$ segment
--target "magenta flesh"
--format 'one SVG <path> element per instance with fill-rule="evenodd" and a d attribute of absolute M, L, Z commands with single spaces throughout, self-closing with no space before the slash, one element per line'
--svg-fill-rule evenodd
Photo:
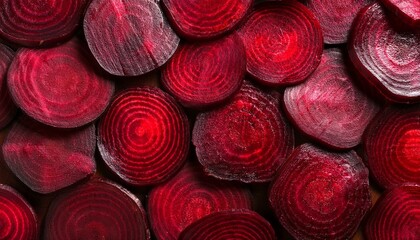
<path fill-rule="evenodd" d="M 400 19 L 411 26 L 411 27 L 418 28 L 420 27 L 420 1 L 416 0 L 381 0 L 382 3 L 393 13 Z"/>
<path fill-rule="evenodd" d="M 9 91 L 7 85 L 7 73 L 9 66 L 12 61 L 14 54 L 13 50 L 4 45 L 0 43 L 0 107 L 0 129 L 5 127 L 9 123 L 11 122 L 16 113 L 17 108 L 13 102 L 10 96 Z"/>

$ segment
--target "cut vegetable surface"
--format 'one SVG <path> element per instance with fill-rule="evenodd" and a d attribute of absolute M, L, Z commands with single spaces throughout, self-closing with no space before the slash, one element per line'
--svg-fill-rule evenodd
<path fill-rule="evenodd" d="M 14 54 L 13 50 L 4 45 L 0 43 L 0 129 L 4 127 L 12 120 L 15 115 L 17 109 L 10 96 L 9 91 L 7 85 L 7 72 L 10 64 L 13 58 Z"/>
<path fill-rule="evenodd" d="M 404 21 L 406 23 L 413 27 L 420 27 L 420 1 L 416 0 L 381 0 L 382 3 L 400 19 Z"/>

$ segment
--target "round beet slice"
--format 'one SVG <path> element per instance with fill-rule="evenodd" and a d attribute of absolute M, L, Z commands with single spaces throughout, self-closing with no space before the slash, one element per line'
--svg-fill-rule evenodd
<path fill-rule="evenodd" d="M 38 239 L 38 228 L 37 219 L 35 214 L 30 205 L 25 201 L 21 195 L 9 186 L 0 184 L 0 239 L 27 240 L 34 240 Z"/>
<path fill-rule="evenodd" d="M 300 83 L 313 72 L 320 62 L 323 49 L 323 41 L 322 30 L 318 21 L 311 11 L 297 1 L 283 1 L 281 2 L 265 2 L 258 5 L 239 32 L 245 46 L 247 58 L 247 72 L 263 84 L 267 85 L 282 86 Z"/>
<path fill-rule="evenodd" d="M 96 168 L 94 159 L 94 155 L 96 144 L 95 127 L 93 124 L 77 129 L 57 129 L 39 123 L 23 115 L 13 126 L 8 135 L 3 145 L 3 153 L 5 162 L 16 176 L 25 184 L 34 191 L 41 193 L 49 193 L 70 185 L 94 173 Z"/>
<path fill-rule="evenodd" d="M 381 2 L 402 20 L 406 23 L 413 27 L 420 27 L 420 1 L 416 0 L 381 0 Z"/>
<path fill-rule="evenodd" d="M 177 98 L 181 104 L 187 107 L 202 108 L 217 104 L 222 102 L 233 95 L 241 86 L 245 74 L 246 62 L 246 54 L 241 40 L 235 33 L 224 38 L 209 42 L 203 43 L 191 43 L 182 45 L 174 55 L 163 70 L 162 75 L 162 82 L 165 88 Z"/>
<path fill-rule="evenodd" d="M 77 187 L 58 196 L 51 204 L 48 210 L 45 221 L 44 236 L 46 240 L 53 239 L 69 240 L 80 239 L 109 239 L 130 240 L 134 239 L 139 240 L 150 240 L 150 233 L 148 229 L 146 215 L 140 201 L 137 197 L 120 186 L 109 182 L 95 180 Z"/>
<path fill-rule="evenodd" d="M 167 182 L 154 188 L 149 194 L 148 205 L 148 210 L 151 226 L 157 238 L 164 240 L 178 239 L 179 234 L 190 224 L 203 217 L 215 212 L 233 209 L 251 209 L 251 196 L 249 191 L 242 186 L 228 182 L 222 182 L 208 176 L 205 176 L 201 169 L 195 166 L 187 165 L 173 178 Z"/>
<path fill-rule="evenodd" d="M 186 115 L 170 95 L 155 87 L 144 87 L 142 88 L 130 88 L 116 95 L 106 113 L 101 120 L 98 127 L 98 146 L 102 157 L 111 170 L 128 183 L 139 186 L 156 184 L 164 181 L 176 174 L 185 162 L 188 153 L 190 138 L 189 122 Z"/>
<path fill-rule="evenodd" d="M 327 49 L 323 54 L 320 65 L 308 79 L 303 83 L 286 89 L 284 95 L 285 108 L 296 126 L 308 135 L 320 142 L 334 148 L 341 149 L 351 148 L 359 144 L 365 129 L 378 110 L 378 106 L 354 85 L 353 79 L 345 65 L 343 57 L 339 49 Z"/>
<path fill-rule="evenodd" d="M 18 52 L 11 65 L 8 74 L 8 84 L 12 97 L 20 108 L 31 117 L 42 123 L 55 127 L 64 128 L 72 128 L 81 126 L 93 121 L 103 112 L 109 103 L 114 91 L 114 83 L 104 78 L 92 62 L 91 56 L 84 45 L 78 40 L 74 38 L 68 42 L 57 47 L 45 49 L 22 49 Z"/>
<path fill-rule="evenodd" d="M 207 0 L 203 1 L 189 0 L 162 0 L 163 6 L 170 20 L 179 34 L 186 38 L 193 39 L 206 39 L 215 37 L 232 30 L 243 19 L 250 8 L 252 6 L 253 0 Z"/>
<path fill-rule="evenodd" d="M 220 179 L 229 180 L 237 180 L 245 182 L 267 182 L 271 180 L 279 167 L 284 161 L 293 148 L 294 143 L 293 130 L 282 115 L 277 99 L 270 95 L 245 82 L 240 90 L 234 97 L 232 101 L 220 108 L 207 112 L 199 114 L 196 120 L 193 131 L 193 140 L 199 162 L 204 166 L 206 173 Z"/>
<path fill-rule="evenodd" d="M 296 149 L 284 164 L 280 168 L 277 176 L 272 184 L 269 196 L 270 203 L 283 227 L 296 239 L 351 239 L 362 219 L 371 206 L 368 176 L 368 170 L 354 151 L 339 153 L 334 153 L 319 149 L 309 144 L 303 144 Z"/>
<path fill-rule="evenodd" d="M 411 102 L 420 101 L 420 32 L 397 29 L 386 15 L 383 8 L 380 4 L 376 3 L 363 9 L 359 14 L 355 21 L 351 34 L 349 46 L 349 56 L 355 67 L 381 94 L 391 101 L 402 102 Z"/>
<path fill-rule="evenodd" d="M 366 159 L 371 173 L 380 185 L 386 189 L 390 189 L 399 185 L 410 182 L 420 184 L 420 114 L 420 104 L 406 106 L 389 106 L 377 115 L 366 130 L 363 143 Z"/>
<path fill-rule="evenodd" d="M 0 0 L 0 33 L 0 37 L 14 43 L 29 47 L 49 46 L 62 41 L 70 37 L 74 32 L 80 23 L 89 1 L 87 0 L 74 0 L 70 1 L 64 0 L 37 0 Z"/>
<path fill-rule="evenodd" d="M 88 9 L 85 15 L 84 22 L 84 31 L 89 47 L 99 64 L 107 71 L 112 74 L 120 76 L 134 76 L 143 74 L 151 71 L 163 65 L 174 53 L 179 43 L 179 38 L 171 28 L 162 13 L 156 0 L 93 0 Z"/>
<path fill-rule="evenodd" d="M 420 238 L 420 233 L 419 229 L 420 223 L 420 185 L 406 185 L 397 187 L 383 194 L 375 205 L 370 214 L 365 227 L 365 236 L 367 240 L 382 240 L 405 239 L 415 240 Z"/>
<path fill-rule="evenodd" d="M 9 66 L 12 61 L 14 54 L 13 50 L 4 45 L 0 43 L 0 107 L 0 129 L 5 127 L 12 120 L 16 113 L 17 108 L 13 102 L 10 96 L 9 91 L 7 85 L 7 73 Z"/>

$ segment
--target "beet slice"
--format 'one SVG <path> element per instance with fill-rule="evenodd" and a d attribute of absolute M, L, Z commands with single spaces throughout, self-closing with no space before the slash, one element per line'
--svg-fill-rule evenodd
<path fill-rule="evenodd" d="M 363 9 L 355 20 L 354 27 L 351 34 L 349 48 L 349 55 L 355 67 L 360 73 L 371 84 L 384 96 L 389 100 L 397 102 L 409 102 L 420 101 L 420 48 L 420 32 L 397 29 L 386 15 L 382 6 L 377 3 Z"/>
<path fill-rule="evenodd" d="M 411 239 L 415 240 L 420 238 L 419 225 L 420 227 L 420 185 L 406 185 L 397 187 L 383 194 L 375 205 L 367 221 L 365 229 L 365 237 L 369 240 L 376 240 Z"/>
<path fill-rule="evenodd" d="M 267 85 L 282 86 L 300 83 L 313 72 L 320 62 L 323 49 L 323 43 L 322 30 L 318 21 L 311 11 L 298 2 L 292 1 L 280 2 L 265 2 L 258 5 L 239 32 L 245 46 L 247 57 L 247 71 L 260 82 Z"/>
<path fill-rule="evenodd" d="M 207 112 L 199 114 L 196 120 L 193 131 L 193 140 L 199 162 L 204 166 L 206 173 L 220 179 L 242 181 L 247 183 L 252 182 L 266 182 L 272 180 L 276 171 L 288 155 L 292 151 L 294 143 L 293 131 L 280 112 L 278 101 L 272 95 L 263 92 L 250 84 L 245 82 L 240 90 L 234 97 L 232 101 L 220 108 Z"/>
<path fill-rule="evenodd" d="M 72 128 L 81 126 L 93 121 L 103 112 L 109 103 L 114 91 L 114 83 L 106 79 L 100 74 L 92 63 L 92 59 L 88 52 L 82 43 L 78 39 L 74 39 L 64 44 L 54 48 L 44 49 L 23 49 L 18 52 L 11 65 L 8 74 L 8 84 L 12 97 L 20 108 L 31 117 L 43 123 L 54 127 L 65 128 Z"/>
<path fill-rule="evenodd" d="M 162 82 L 164 87 L 178 99 L 180 103 L 187 107 L 202 108 L 221 103 L 238 91 L 243 81 L 246 69 L 246 54 L 241 40 L 235 33 L 224 38 L 209 42 L 203 43 L 195 43 L 185 44 L 180 47 L 173 57 L 162 71 Z"/>
<path fill-rule="evenodd" d="M 214 0 L 199 1 L 191 0 L 162 0 L 163 7 L 178 33 L 182 36 L 189 39 L 205 39 L 212 38 L 233 30 L 240 21 L 245 17 L 253 2 L 253 0 L 224 0 L 226 1 Z"/>
<path fill-rule="evenodd" d="M 95 239 L 146 240 L 150 239 L 150 233 L 148 229 L 146 215 L 141 203 L 137 197 L 120 186 L 109 182 L 101 181 L 92 181 L 87 183 L 60 195 L 52 202 L 48 210 L 45 221 L 44 236 L 46 240 L 53 239 L 71 240 L 78 239 Z"/>
<path fill-rule="evenodd" d="M 273 181 L 269 195 L 269 200 L 282 226 L 296 239 L 350 239 L 355 232 L 363 217 L 369 209 L 371 204 L 368 177 L 368 170 L 354 151 L 335 153 L 325 151 L 309 144 L 303 144 L 296 149 L 285 163 L 279 168 L 277 178 Z"/>
<path fill-rule="evenodd" d="M 343 57 L 339 49 L 328 49 L 323 54 L 320 65 L 306 81 L 298 86 L 290 87 L 285 90 L 284 97 L 285 108 L 297 127 L 310 136 L 322 143 L 334 148 L 341 149 L 351 148 L 359 144 L 365 129 L 378 110 L 378 106 L 354 85 L 353 79 L 345 65 Z"/>
<path fill-rule="evenodd" d="M 0 184 L 0 239 L 27 240 L 34 240 L 38 239 L 38 230 L 37 219 L 35 214 L 32 208 L 23 198 L 20 194 L 10 187 L 6 185 Z"/>
<path fill-rule="evenodd" d="M 211 214 L 196 221 L 190 225 L 183 231 L 178 239 L 183 240 L 199 239 L 202 240 L 221 240 L 230 239 L 253 240 L 273 240 L 277 239 L 271 224 L 257 213 L 246 209 L 235 210 L 216 212 Z"/>
<path fill-rule="evenodd" d="M 166 19 L 160 9 L 157 1 L 153 0 L 127 0 L 123 1 L 111 0 L 93 0 L 86 13 L 84 20 L 84 31 L 89 47 L 99 64 L 107 71 L 112 74 L 122 76 L 134 76 L 143 74 L 151 71 L 163 65 L 174 53 L 179 43 L 179 38 L 170 27 Z"/>
<path fill-rule="evenodd" d="M 402 20 L 406 23 L 413 27 L 420 27 L 420 1 L 416 0 L 381 0 L 382 3 L 394 13 Z"/>
<path fill-rule="evenodd" d="M 13 50 L 4 45 L 0 43 L 0 107 L 0 129 L 5 127 L 12 120 L 16 113 L 17 108 L 11 99 L 7 85 L 7 73 L 9 66 L 12 61 L 14 54 Z"/>
<path fill-rule="evenodd" d="M 110 169 L 122 179 L 128 183 L 139 186 L 156 184 L 165 181 L 177 173 L 185 162 L 189 149 L 190 135 L 189 124 L 186 115 L 170 95 L 155 87 L 143 87 L 141 88 L 131 88 L 121 92 L 114 98 L 108 110 L 101 120 L 98 127 L 98 147 L 103 159 Z"/>
<path fill-rule="evenodd" d="M 156 187 L 150 192 L 148 202 L 148 210 L 151 226 L 157 238 L 164 240 L 178 239 L 179 234 L 190 224 L 203 217 L 215 212 L 233 209 L 251 209 L 251 193 L 242 186 L 227 182 L 223 182 L 213 179 L 208 176 L 204 176 L 204 173 L 198 167 L 186 165 L 174 178 L 163 184 Z"/>

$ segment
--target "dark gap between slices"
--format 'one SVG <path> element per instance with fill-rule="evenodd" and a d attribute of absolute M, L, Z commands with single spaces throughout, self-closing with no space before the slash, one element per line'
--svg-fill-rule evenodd
<path fill-rule="evenodd" d="M 17 108 L 13 102 L 12 98 L 10 97 L 9 90 L 7 86 L 7 72 L 10 65 L 14 56 L 13 50 L 6 46 L 0 43 L 0 107 L 0 129 L 4 128 L 7 124 L 11 122 L 16 114 Z"/>
<path fill-rule="evenodd" d="M 416 0 L 381 0 L 381 1 L 390 11 L 405 23 L 414 28 L 419 28 L 420 26 L 420 1 Z"/>

